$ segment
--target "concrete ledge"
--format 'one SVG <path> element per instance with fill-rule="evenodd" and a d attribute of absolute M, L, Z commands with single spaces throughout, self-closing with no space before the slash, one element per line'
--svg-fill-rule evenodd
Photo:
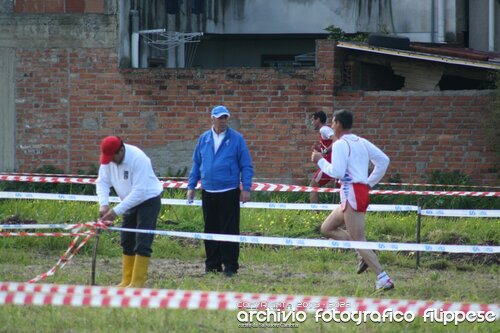
<path fill-rule="evenodd" d="M 118 27 L 116 15 L 89 14 L 55 14 L 33 15 L 19 14 L 15 15 L 9 14 L 0 14 L 0 44 L 3 47 L 20 48 L 74 48 L 78 47 L 87 48 L 108 48 L 117 46 L 118 36 Z"/>

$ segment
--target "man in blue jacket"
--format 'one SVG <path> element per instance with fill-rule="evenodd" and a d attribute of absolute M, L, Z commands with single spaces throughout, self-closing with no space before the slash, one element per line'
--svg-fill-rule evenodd
<path fill-rule="evenodd" d="M 193 154 L 193 163 L 189 177 L 187 197 L 188 201 L 193 201 L 195 194 L 195 189 L 199 180 L 201 180 L 202 196 L 202 207 L 205 225 L 204 233 L 240 235 L 240 202 L 246 202 L 250 200 L 250 191 L 252 183 L 253 171 L 252 160 L 245 141 L 242 135 L 228 126 L 230 114 L 227 108 L 223 106 L 216 106 L 211 111 L 212 128 L 201 135 L 198 141 Z M 239 243 L 233 242 L 225 242 L 205 240 L 205 247 L 206 255 L 205 272 L 221 272 L 230 277 L 237 273 L 239 266 L 238 262 L 239 254 Z"/>

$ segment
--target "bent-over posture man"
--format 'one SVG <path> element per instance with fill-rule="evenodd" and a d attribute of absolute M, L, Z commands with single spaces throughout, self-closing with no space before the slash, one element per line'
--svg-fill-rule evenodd
<path fill-rule="evenodd" d="M 155 230 L 158 216 L 160 211 L 163 186 L 154 173 L 151 162 L 145 153 L 137 147 L 124 143 L 118 136 L 108 136 L 102 140 L 99 174 L 96 183 L 96 190 L 100 207 L 99 216 L 102 221 L 114 221 L 119 215 L 123 215 L 122 228 L 139 229 Z M 121 232 L 121 244 L 123 252 L 122 259 L 122 280 L 117 287 L 135 287 L 142 288 L 145 282 L 152 250 L 153 234 L 129 232 Z M 109 208 L 109 194 L 112 186 L 122 201 L 113 208 Z"/>

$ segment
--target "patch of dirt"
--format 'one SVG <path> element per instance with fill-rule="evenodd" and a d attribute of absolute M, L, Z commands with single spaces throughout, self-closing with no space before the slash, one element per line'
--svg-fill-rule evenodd
<path fill-rule="evenodd" d="M 500 254 L 481 254 L 459 253 L 444 253 L 436 256 L 444 258 L 458 264 L 484 265 L 488 266 L 493 265 L 500 265 Z"/>
<path fill-rule="evenodd" d="M 472 265 L 484 265 L 488 266 L 500 264 L 500 254 L 473 253 L 451 253 L 443 252 L 441 253 L 433 253 L 431 254 L 433 258 L 448 260 L 452 263 L 459 265 L 463 264 Z M 442 244 L 459 245 L 467 245 L 467 242 L 464 242 L 462 238 L 453 240 L 452 242 L 445 242 Z M 477 244 L 480 246 L 495 246 L 499 245 L 492 241 L 487 241 L 481 244 Z"/>
<path fill-rule="evenodd" d="M 36 224 L 39 223 L 35 220 L 29 219 L 23 220 L 17 215 L 13 215 L 4 220 L 0 221 L 0 224 Z"/>
<path fill-rule="evenodd" d="M 442 260 L 446 262 L 431 264 L 432 269 L 446 269 L 451 265 L 483 265 L 487 266 L 498 265 L 500 264 L 500 254 L 496 253 L 492 254 L 482 253 L 459 253 L 437 252 L 420 252 L 421 257 L 424 262 L 427 259 L 438 260 Z M 444 242 L 439 242 L 439 244 L 448 245 L 470 245 L 470 241 L 466 241 L 461 237 L 459 238 L 454 238 Z M 399 251 L 398 255 L 413 257 L 415 256 L 416 252 Z M 487 241 L 481 244 L 476 244 L 479 246 L 498 246 L 498 244 L 493 241 Z M 432 241 L 424 240 L 424 242 L 434 243 Z"/>
<path fill-rule="evenodd" d="M 180 224 L 179 222 L 172 220 L 163 220 L 165 221 L 160 221 L 159 220 L 158 225 L 162 224 L 169 225 L 176 225 Z"/>
<path fill-rule="evenodd" d="M 187 276 L 200 276 L 204 275 L 204 260 L 190 261 L 184 261 L 177 259 L 161 259 L 152 257 L 150 263 L 148 272 L 153 276 L 159 276 L 163 278 L 167 277 L 174 278 L 181 278 Z M 96 272 L 104 275 L 119 276 L 121 273 L 121 258 L 101 258 L 97 257 L 96 266 Z M 81 267 L 91 267 L 91 258 L 82 256 L 75 256 L 71 263 L 76 266 Z"/>
<path fill-rule="evenodd" d="M 178 259 L 164 259 L 151 257 L 148 273 L 148 278 L 159 281 L 165 279 L 171 279 L 175 280 L 187 277 L 197 277 L 202 278 L 205 274 L 205 268 L 204 259 L 185 261 Z M 305 278 L 314 275 L 321 275 L 325 273 L 306 273 L 298 271 L 293 271 L 284 265 L 274 265 L 270 267 L 270 265 L 242 263 L 239 272 L 243 274 L 257 275 L 265 281 L 270 279 L 274 280 L 278 279 Z M 121 258 L 97 258 L 96 267 L 96 272 L 101 275 L 119 277 L 121 274 Z M 84 270 L 91 268 L 91 258 L 75 256 L 70 264 L 74 267 L 84 267 Z M 337 278 L 341 278 L 341 272 L 331 271 L 327 275 Z M 74 269 L 69 266 L 64 269 Z"/>
<path fill-rule="evenodd" d="M 181 278 L 187 276 L 193 277 L 194 276 L 202 276 L 205 274 L 204 269 L 204 260 L 192 261 L 184 261 L 176 259 L 158 259 L 152 258 L 150 265 L 150 274 L 153 276 L 165 277 L 166 276 Z"/>

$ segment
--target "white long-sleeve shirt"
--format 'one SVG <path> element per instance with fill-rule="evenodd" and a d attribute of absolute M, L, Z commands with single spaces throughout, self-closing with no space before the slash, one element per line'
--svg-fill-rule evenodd
<path fill-rule="evenodd" d="M 96 183 L 96 190 L 100 206 L 109 205 L 109 197 L 110 189 L 112 186 L 122 201 L 113 209 L 117 215 L 121 215 L 128 210 L 151 198 L 155 197 L 161 194 L 163 190 L 162 184 L 156 176 L 152 167 L 151 161 L 143 151 L 133 145 L 125 144 L 125 155 L 121 164 L 117 164 L 113 162 L 100 166 L 99 173 Z"/>
<path fill-rule="evenodd" d="M 325 126 L 327 125 L 323 126 L 322 126 L 319 131 L 320 134 L 322 139 L 327 140 L 333 137 L 334 135 L 334 130 L 329 126 Z M 327 148 L 329 147 L 324 147 Z"/>
<path fill-rule="evenodd" d="M 356 135 L 352 134 L 346 134 L 332 144 L 332 163 L 330 163 L 324 158 L 318 161 L 318 165 L 322 171 L 334 178 L 340 179 L 342 183 L 359 183 L 366 184 L 372 187 L 378 183 L 383 177 L 388 167 L 390 161 L 389 157 L 376 146 L 367 140 Z M 368 174 L 369 162 L 373 164 L 374 168 L 369 176 Z"/>

